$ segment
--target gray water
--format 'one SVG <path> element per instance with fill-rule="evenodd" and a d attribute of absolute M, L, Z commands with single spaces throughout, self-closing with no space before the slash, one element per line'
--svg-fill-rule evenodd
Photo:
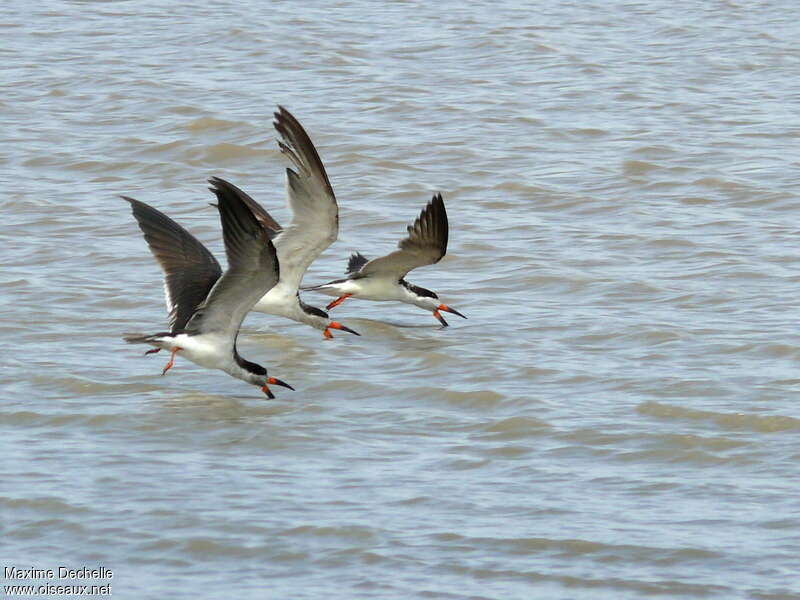
<path fill-rule="evenodd" d="M 800 598 L 800 448 L 799 242 L 800 32 L 795 2 L 610 2 L 479 3 L 99 2 L 12 2 L 2 6 L 0 125 L 2 398 L 0 407 L 0 556 L 4 566 L 41 569 L 106 567 L 114 577 L 78 583 L 108 583 L 121 598 L 615 599 Z M 266 315 L 249 315 L 240 337 L 240 352 L 298 388 L 268 402 L 256 388 L 182 360 L 162 379 L 163 355 L 146 356 L 120 339 L 125 331 L 160 331 L 166 326 L 160 275 L 120 193 L 164 209 L 223 258 L 218 221 L 205 180 L 214 174 L 234 181 L 285 222 L 283 159 L 276 147 L 270 114 L 280 103 L 304 123 L 324 159 L 340 204 L 340 239 L 309 269 L 306 285 L 340 276 L 349 252 L 388 253 L 433 192 L 443 193 L 450 217 L 450 245 L 444 261 L 409 276 L 469 317 L 441 330 L 429 313 L 404 305 L 347 300 L 333 315 L 363 334 L 324 341 L 319 331 Z M 305 300 L 323 307 L 330 298 L 308 294 Z M 14 583 L 76 584 L 59 578 Z"/>

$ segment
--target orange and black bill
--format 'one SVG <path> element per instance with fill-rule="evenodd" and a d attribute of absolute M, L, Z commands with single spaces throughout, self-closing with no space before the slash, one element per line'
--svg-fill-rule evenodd
<path fill-rule="evenodd" d="M 343 331 L 348 332 L 355 335 L 360 336 L 358 332 L 347 327 L 336 321 L 331 321 L 327 328 L 323 332 L 325 337 L 329 339 L 333 339 L 333 336 L 329 330 L 334 329 Z"/>
<path fill-rule="evenodd" d="M 433 316 L 441 323 L 443 327 L 447 327 L 448 323 L 440 313 L 440 311 L 443 311 L 451 313 L 466 319 L 467 317 L 462 314 L 455 309 L 451 308 L 444 304 L 440 304 L 434 312 L 433 310 Z"/>
<path fill-rule="evenodd" d="M 267 385 L 269 384 L 282 386 L 294 391 L 294 388 L 288 384 L 278 379 L 273 377 L 269 377 L 267 381 L 261 388 L 262 392 L 266 394 L 269 399 L 274 399 L 275 397 Z"/>
<path fill-rule="evenodd" d="M 465 319 L 467 319 L 467 317 L 458 311 L 444 304 L 440 304 L 437 309 L 438 310 L 448 312 L 456 315 L 461 317 Z"/>

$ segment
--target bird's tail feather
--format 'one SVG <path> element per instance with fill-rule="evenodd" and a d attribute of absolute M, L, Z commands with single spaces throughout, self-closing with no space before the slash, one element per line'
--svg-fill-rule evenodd
<path fill-rule="evenodd" d="M 303 291 L 315 291 L 335 289 L 336 285 L 348 281 L 345 279 L 337 279 L 339 280 L 330 281 L 326 283 L 318 285 L 313 286 L 301 287 L 300 290 Z"/>
<path fill-rule="evenodd" d="M 138 333 L 124 333 L 123 336 L 124 341 L 128 343 L 138 343 L 155 344 L 162 337 L 169 334 L 162 333 L 150 335 L 146 334 Z"/>

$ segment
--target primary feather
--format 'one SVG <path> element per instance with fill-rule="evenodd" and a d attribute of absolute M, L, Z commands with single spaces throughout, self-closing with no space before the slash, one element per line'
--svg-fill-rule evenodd
<path fill-rule="evenodd" d="M 385 256 L 363 262 L 354 277 L 364 277 L 374 274 L 389 275 L 399 281 L 410 271 L 418 267 L 437 263 L 446 254 L 449 230 L 448 221 L 445 207 L 441 194 L 436 194 L 426 206 L 412 225 L 408 226 L 408 236 L 402 239 L 398 244 L 399 249 Z M 348 273 L 350 268 L 362 262 L 363 256 L 358 258 L 351 257 L 348 266 Z"/>
<path fill-rule="evenodd" d="M 211 190 L 217 197 L 228 264 L 228 269 L 216 283 L 206 298 L 186 325 L 188 331 L 214 331 L 225 332 L 234 338 L 246 314 L 250 311 L 257 300 L 277 282 L 279 275 L 279 265 L 274 247 L 265 230 L 249 208 L 238 200 L 236 189 L 225 180 L 215 177 L 210 180 Z"/>
<path fill-rule="evenodd" d="M 164 272 L 164 287 L 170 330 L 174 332 L 183 330 L 198 306 L 204 301 L 222 273 L 219 263 L 201 242 L 173 220 L 153 207 L 132 198 L 123 196 L 131 205 L 133 215 L 137 221 L 149 248 Z"/>

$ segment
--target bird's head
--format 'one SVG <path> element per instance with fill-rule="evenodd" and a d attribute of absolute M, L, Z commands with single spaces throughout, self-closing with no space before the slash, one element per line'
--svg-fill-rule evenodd
<path fill-rule="evenodd" d="M 440 314 L 441 311 L 451 313 L 466 319 L 468 318 L 455 309 L 443 304 L 436 293 L 430 290 L 405 282 L 401 281 L 401 284 L 413 295 L 412 300 L 413 304 L 423 309 L 431 311 L 433 315 L 444 327 L 448 326 L 447 321 Z"/>
<path fill-rule="evenodd" d="M 278 385 L 294 391 L 293 387 L 279 379 L 269 376 L 265 367 L 242 358 L 236 353 L 237 362 L 243 371 L 243 374 L 237 375 L 248 382 L 259 387 L 264 394 L 270 399 L 276 398 L 269 388 L 269 385 Z"/>
<path fill-rule="evenodd" d="M 300 301 L 300 305 L 303 312 L 302 319 L 304 322 L 319 330 L 323 331 L 325 338 L 330 339 L 334 337 L 330 330 L 333 329 L 347 332 L 360 336 L 360 334 L 336 321 L 331 320 L 329 314 L 323 310 Z"/>
<path fill-rule="evenodd" d="M 259 386 L 262 392 L 270 399 L 274 399 L 275 397 L 271 390 L 269 389 L 269 385 L 278 385 L 294 391 L 294 388 L 281 380 L 274 377 L 262 376 L 259 380 L 253 382 L 255 385 Z"/>

